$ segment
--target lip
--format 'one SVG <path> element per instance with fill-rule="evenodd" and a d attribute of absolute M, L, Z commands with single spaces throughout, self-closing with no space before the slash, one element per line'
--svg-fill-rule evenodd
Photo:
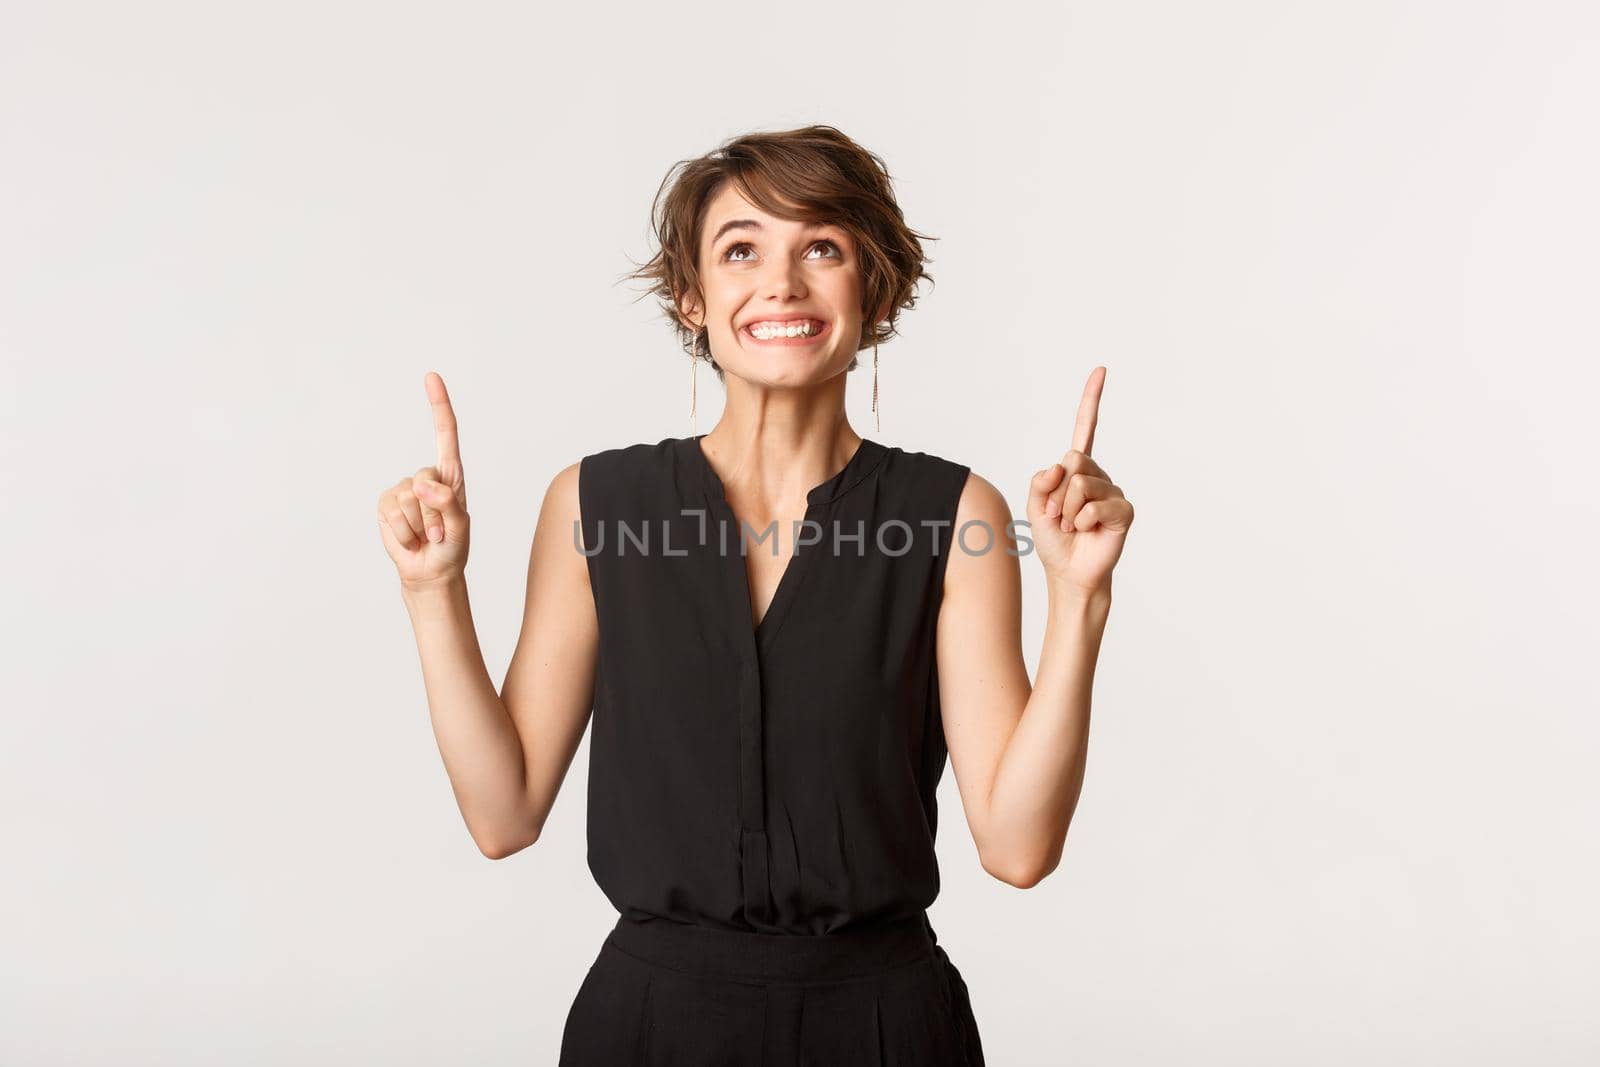
<path fill-rule="evenodd" d="M 789 322 L 809 320 L 821 322 L 822 326 L 820 330 L 808 336 L 785 337 L 764 339 L 756 337 L 750 330 L 750 325 L 741 326 L 739 333 L 750 343 L 766 346 L 807 346 L 827 337 L 831 330 L 831 324 L 825 319 L 803 314 L 793 315 L 771 316 L 754 320 L 754 322 Z"/>

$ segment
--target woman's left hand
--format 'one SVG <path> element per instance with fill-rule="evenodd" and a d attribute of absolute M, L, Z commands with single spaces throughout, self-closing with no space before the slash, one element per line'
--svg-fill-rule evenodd
<path fill-rule="evenodd" d="M 1109 591 L 1113 570 L 1134 517 L 1134 508 L 1100 465 L 1090 457 L 1106 369 L 1100 365 L 1091 372 L 1080 403 L 1071 448 L 1059 462 L 1036 474 L 1031 481 L 1027 509 L 1031 533 L 1052 589 L 1084 595 Z"/>

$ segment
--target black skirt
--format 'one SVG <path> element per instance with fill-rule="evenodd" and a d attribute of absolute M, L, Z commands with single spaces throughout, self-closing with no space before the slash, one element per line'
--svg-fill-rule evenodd
<path fill-rule="evenodd" d="M 562 1067 L 985 1067 L 966 984 L 922 915 L 828 935 L 778 935 L 721 929 L 660 919 L 641 921 L 620 917 L 583 981 L 565 1022 L 559 1062 Z"/>

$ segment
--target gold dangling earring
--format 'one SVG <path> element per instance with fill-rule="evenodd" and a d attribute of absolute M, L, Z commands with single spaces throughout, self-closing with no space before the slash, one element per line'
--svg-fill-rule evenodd
<path fill-rule="evenodd" d="M 875 339 L 874 343 L 873 384 L 872 408 L 875 418 L 875 432 L 881 432 L 881 424 L 879 420 L 878 391 L 878 345 Z"/>
<path fill-rule="evenodd" d="M 691 352 L 691 414 L 691 436 L 696 436 L 697 426 L 696 406 L 697 402 L 697 377 L 698 357 L 696 353 Z"/>

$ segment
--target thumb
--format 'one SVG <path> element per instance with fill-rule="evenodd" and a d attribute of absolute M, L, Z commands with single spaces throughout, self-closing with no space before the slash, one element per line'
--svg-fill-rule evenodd
<path fill-rule="evenodd" d="M 442 535 L 438 540 L 464 541 L 468 525 L 468 516 L 458 495 L 450 486 L 428 479 L 419 479 L 416 483 L 416 492 L 423 503 L 437 511 L 443 521 Z"/>
<path fill-rule="evenodd" d="M 1061 478 L 1065 473 L 1065 468 L 1058 463 L 1038 472 L 1030 479 L 1027 506 L 1030 516 L 1042 516 L 1049 494 L 1059 486 Z"/>

